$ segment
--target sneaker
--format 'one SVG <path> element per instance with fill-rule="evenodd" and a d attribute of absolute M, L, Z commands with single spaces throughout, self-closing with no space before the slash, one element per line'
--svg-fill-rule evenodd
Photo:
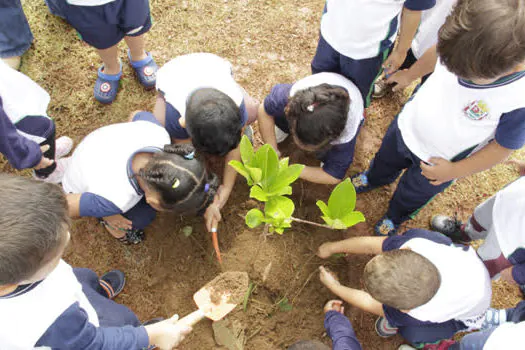
<path fill-rule="evenodd" d="M 431 220 L 431 228 L 436 231 L 441 233 L 452 239 L 455 243 L 468 244 L 471 240 L 468 236 L 463 230 L 464 224 L 456 218 L 458 216 L 451 217 L 443 215 L 434 215 Z"/>
<path fill-rule="evenodd" d="M 279 128 L 280 127 L 275 126 L 274 128 L 275 132 L 275 136 L 276 136 L 277 143 L 280 143 L 284 141 L 290 135 Z"/>
<path fill-rule="evenodd" d="M 50 183 L 58 184 L 61 183 L 68 166 L 70 158 L 60 158 L 62 159 L 58 159 L 54 162 L 56 163 L 56 167 L 54 171 L 48 176 L 44 178 L 40 177 L 33 172 L 33 176 L 35 179 Z"/>
<path fill-rule="evenodd" d="M 355 189 L 357 194 L 367 192 L 375 188 L 375 187 L 370 185 L 368 179 L 367 174 L 368 176 L 368 171 L 364 171 L 366 172 L 359 173 L 351 177 L 351 181 Z"/>
<path fill-rule="evenodd" d="M 106 292 L 109 299 L 114 299 L 117 295 L 121 293 L 125 285 L 126 280 L 123 272 L 118 270 L 113 270 L 103 275 L 99 280 L 99 283 L 103 290 Z"/>
<path fill-rule="evenodd" d="M 397 233 L 398 225 L 395 225 L 393 221 L 385 215 L 377 222 L 374 228 L 374 233 L 378 236 L 395 236 Z"/>
<path fill-rule="evenodd" d="M 375 329 L 377 334 L 381 337 L 386 338 L 391 337 L 396 335 L 398 331 L 398 328 L 396 328 L 390 325 L 388 321 L 384 317 L 380 317 L 376 320 L 375 325 Z"/>
<path fill-rule="evenodd" d="M 507 322 L 506 315 L 506 310 L 504 309 L 499 309 L 489 308 L 485 314 L 485 318 L 482 324 L 481 329 L 486 329 L 498 326 L 502 324 L 503 323 Z"/>
<path fill-rule="evenodd" d="M 373 98 L 378 99 L 383 97 L 392 92 L 392 84 L 388 84 L 385 79 L 381 79 L 375 82 L 373 90 L 372 95 Z"/>
<path fill-rule="evenodd" d="M 56 139 L 55 144 L 55 158 L 58 159 L 62 158 L 71 152 L 72 149 L 74 144 L 73 140 L 69 137 L 67 136 L 63 136 Z"/>

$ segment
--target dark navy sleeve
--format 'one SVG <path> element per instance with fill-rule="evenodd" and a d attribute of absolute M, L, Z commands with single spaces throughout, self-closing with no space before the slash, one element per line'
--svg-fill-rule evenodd
<path fill-rule="evenodd" d="M 141 111 L 134 115 L 134 116 L 132 120 L 133 122 L 138 121 L 147 121 L 163 127 L 162 125 L 155 117 L 152 113 L 145 111 Z"/>
<path fill-rule="evenodd" d="M 519 149 L 525 144 L 525 107 L 502 115 L 496 130 L 495 138 L 497 143 L 503 147 L 514 150 Z"/>
<path fill-rule="evenodd" d="M 418 326 L 432 324 L 432 322 L 425 321 L 421 321 L 403 312 L 398 309 L 385 305 L 383 305 L 383 309 L 385 317 L 390 325 L 394 327 L 411 326 Z"/>
<path fill-rule="evenodd" d="M 94 217 L 98 218 L 120 214 L 122 214 L 121 209 L 117 207 L 114 203 L 101 196 L 88 192 L 86 192 L 81 195 L 79 206 L 79 213 L 81 217 Z"/>
<path fill-rule="evenodd" d="M 96 327 L 89 322 L 87 313 L 81 308 L 77 302 L 64 311 L 47 330 L 37 342 L 36 347 L 49 347 L 53 349 L 71 349 L 94 350 L 140 350 L 149 346 L 149 337 L 144 327 L 122 326 L 124 327 Z"/>
<path fill-rule="evenodd" d="M 37 143 L 26 138 L 17 132 L 17 130 L 3 109 L 2 101 L 0 97 L 0 151 L 14 168 L 19 169 L 33 168 L 35 166 L 39 163 L 42 157 L 42 153 L 40 147 Z"/>
<path fill-rule="evenodd" d="M 285 118 L 285 109 L 289 99 L 292 84 L 278 84 L 273 86 L 271 90 L 269 95 L 264 99 L 264 108 L 267 114 L 275 118 Z"/>
<path fill-rule="evenodd" d="M 165 128 L 169 132 L 170 137 L 179 140 L 185 140 L 190 138 L 190 136 L 185 128 L 181 126 L 180 121 L 181 116 L 179 111 L 168 102 L 166 100 Z"/>
<path fill-rule="evenodd" d="M 410 10 L 417 11 L 421 11 L 430 9 L 434 7 L 436 3 L 436 0 L 406 0 L 404 6 L 405 7 Z"/>
<path fill-rule="evenodd" d="M 382 248 L 383 251 L 389 251 L 402 248 L 400 247 L 405 244 L 405 243 L 414 238 L 423 238 L 434 242 L 440 244 L 447 245 L 451 245 L 452 243 L 451 239 L 441 233 L 430 231 L 423 229 L 411 229 L 406 232 L 400 236 L 391 236 L 384 240 Z"/>
<path fill-rule="evenodd" d="M 525 285 L 525 262 L 524 264 L 514 265 L 513 269 L 512 270 L 512 275 L 517 284 L 521 286 L 524 285 Z"/>
<path fill-rule="evenodd" d="M 337 311 L 330 311 L 325 314 L 324 326 L 333 343 L 332 350 L 361 350 L 362 348 L 357 338 L 349 319 Z"/>

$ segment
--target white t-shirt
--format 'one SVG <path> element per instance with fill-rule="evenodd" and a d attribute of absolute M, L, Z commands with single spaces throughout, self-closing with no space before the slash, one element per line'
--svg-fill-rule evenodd
<path fill-rule="evenodd" d="M 505 257 L 507 258 L 520 248 L 525 248 L 525 177 L 521 177 L 495 194 L 495 199 L 492 216 L 494 228 L 500 248 Z"/>
<path fill-rule="evenodd" d="M 166 144 L 170 144 L 170 138 L 167 132 L 163 127 L 148 121 L 134 121 L 134 122 L 114 124 L 103 127 L 94 131 L 84 138 L 74 151 L 62 182 L 65 193 L 82 193 L 89 192 L 105 198 L 113 203 L 125 213 L 133 207 L 142 199 L 143 195 L 139 194 L 129 179 L 128 164 L 132 155 L 141 149 L 150 147 L 162 149 Z"/>
<path fill-rule="evenodd" d="M 516 323 L 508 322 L 510 323 L 505 323 L 497 327 L 489 337 L 484 346 L 482 350 L 493 350 L 520 349 L 524 347 L 525 341 L 525 320 L 524 322 Z"/>
<path fill-rule="evenodd" d="M 17 123 L 26 116 L 47 116 L 47 110 L 50 100 L 49 94 L 35 82 L 25 75 L 13 69 L 0 60 L 0 97 L 2 98 L 3 108 L 13 124 Z"/>
<path fill-rule="evenodd" d="M 412 43 L 412 49 L 414 56 L 418 59 L 431 47 L 437 43 L 439 30 L 444 23 L 448 15 L 451 13 L 452 9 L 457 2 L 457 0 L 436 0 L 436 5 L 429 10 L 423 11 L 420 25 Z"/>
<path fill-rule="evenodd" d="M 300 80 L 293 85 L 290 91 L 290 97 L 294 96 L 296 92 L 313 86 L 317 86 L 323 84 L 328 84 L 343 87 L 348 93 L 351 101 L 348 116 L 347 123 L 340 137 L 330 143 L 334 145 L 350 142 L 356 135 L 360 124 L 364 117 L 364 107 L 362 95 L 354 83 L 343 76 L 335 73 L 319 73 L 307 77 Z"/>
<path fill-rule="evenodd" d="M 229 96 L 240 107 L 243 102 L 243 90 L 234 79 L 232 75 L 232 66 L 228 61 L 216 55 L 208 53 L 194 53 L 176 57 L 168 62 L 158 70 L 157 75 L 156 88 L 164 94 L 165 100 L 173 106 L 179 112 L 181 116 L 185 116 L 186 104 L 188 99 L 194 91 L 203 88 L 213 88 L 218 90 Z"/>
<path fill-rule="evenodd" d="M 0 349 L 19 350 L 33 349 L 35 345 L 46 331 L 64 311 L 77 302 L 86 311 L 90 323 L 97 327 L 99 326 L 98 316 L 82 290 L 82 286 L 78 281 L 70 265 L 61 260 L 56 268 L 39 284 L 29 291 L 20 295 L 8 298 L 0 298 L 0 314 L 4 315 L 0 319 Z"/>
<path fill-rule="evenodd" d="M 474 85 L 461 80 L 438 62 L 434 72 L 425 84 L 421 87 L 412 100 L 406 103 L 398 118 L 398 125 L 404 142 L 411 152 L 424 161 L 428 161 L 432 157 L 439 157 L 449 160 L 494 138 L 496 130 L 503 114 L 512 112 L 525 108 L 525 100 L 522 95 L 525 90 L 525 78 L 522 73 L 502 82 L 487 86 Z M 513 148 L 504 143 L 497 140 L 503 147 Z M 519 121 L 524 118 L 520 117 L 514 121 Z"/>
<path fill-rule="evenodd" d="M 440 323 L 455 319 L 463 322 L 471 329 L 479 328 L 486 310 L 490 307 L 492 291 L 490 277 L 483 263 L 473 248 L 469 247 L 467 252 L 463 247 L 448 246 L 436 243 L 424 238 L 413 238 L 403 244 L 401 248 L 408 248 L 428 259 L 438 269 L 441 279 L 441 284 L 435 296 L 427 303 L 409 311 L 409 315 L 421 321 L 428 321 L 436 323 Z M 466 273 L 457 273 L 459 268 Z"/>

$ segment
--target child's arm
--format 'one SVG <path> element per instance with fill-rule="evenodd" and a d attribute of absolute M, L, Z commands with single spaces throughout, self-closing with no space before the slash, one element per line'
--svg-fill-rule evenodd
<path fill-rule="evenodd" d="M 384 316 L 383 305 L 379 302 L 371 297 L 367 292 L 343 286 L 322 266 L 320 268 L 320 278 L 322 283 L 336 295 L 348 303 L 364 311 L 380 316 Z"/>
<path fill-rule="evenodd" d="M 92 193 L 87 192 L 80 194 L 67 194 L 66 196 L 68 203 L 68 208 L 69 216 L 74 219 L 81 217 L 93 217 L 102 218 L 114 229 L 122 229 L 124 230 L 132 228 L 132 222 L 123 216 L 121 210 L 114 204 L 108 200 Z"/>
<path fill-rule="evenodd" d="M 382 249 L 383 243 L 387 237 L 373 237 L 365 236 L 363 237 L 353 237 L 345 240 L 325 243 L 319 247 L 317 255 L 321 258 L 325 259 L 330 257 L 331 255 L 339 253 L 356 254 L 371 254 L 376 255 L 382 253 Z"/>
<path fill-rule="evenodd" d="M 420 59 L 419 59 L 408 69 L 398 71 L 393 74 L 386 80 L 388 84 L 396 83 L 397 85 L 393 87 L 393 91 L 397 91 L 402 90 L 412 83 L 414 81 L 425 76 L 426 75 L 431 73 L 434 71 L 437 60 L 437 53 L 436 44 L 434 46 L 428 49 Z"/>
<path fill-rule="evenodd" d="M 434 165 L 428 165 L 423 162 L 420 165 L 422 170 L 422 174 L 429 180 L 431 184 L 436 186 L 454 179 L 465 177 L 488 169 L 502 162 L 509 157 L 514 150 L 500 146 L 496 141 L 493 141 L 469 157 L 457 162 L 451 162 L 442 158 L 432 158 L 428 161 Z"/>
<path fill-rule="evenodd" d="M 275 122 L 274 118 L 267 113 L 264 107 L 264 103 L 261 103 L 258 110 L 258 119 L 257 117 L 259 129 L 264 143 L 271 145 L 275 149 L 279 157 L 280 154 L 275 133 Z"/>
<path fill-rule="evenodd" d="M 385 62 L 383 66 L 385 69 L 386 73 L 391 74 L 398 70 L 406 58 L 407 53 L 411 46 L 414 37 L 416 33 L 421 20 L 421 11 L 416 11 L 403 7 L 401 19 L 399 35 L 397 44 L 393 51 Z"/>
<path fill-rule="evenodd" d="M 306 181 L 313 182 L 313 183 L 333 185 L 341 182 L 342 180 L 332 176 L 326 172 L 320 167 L 316 167 L 306 166 L 300 174 L 300 178 Z"/>
<path fill-rule="evenodd" d="M 333 350 L 361 350 L 362 348 L 356 336 L 355 332 L 349 319 L 344 314 L 344 308 L 342 305 L 342 301 L 338 300 L 331 300 L 324 306 L 325 318 L 324 325 L 327 333 L 332 340 L 333 344 Z"/>

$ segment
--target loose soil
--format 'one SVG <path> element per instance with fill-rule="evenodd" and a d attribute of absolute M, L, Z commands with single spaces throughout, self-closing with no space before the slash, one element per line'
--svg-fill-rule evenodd
<path fill-rule="evenodd" d="M 223 214 L 219 237 L 224 262 L 222 266 L 217 263 L 210 237 L 199 218 L 162 213 L 147 230 L 145 243 L 134 246 L 122 245 L 114 239 L 93 219 L 76 220 L 71 230 L 72 240 L 64 259 L 74 266 L 87 267 L 100 273 L 117 268 L 125 272 L 128 280 L 126 288 L 117 301 L 129 306 L 143 321 L 158 316 L 185 315 L 194 311 L 192 295 L 220 273 L 227 271 L 246 271 L 255 286 L 245 312 L 240 306 L 228 317 L 244 330 L 247 349 L 284 349 L 298 340 L 315 339 L 329 344 L 323 325 L 323 304 L 334 297 L 318 280 L 318 265 L 329 266 L 346 285 L 359 288 L 363 269 L 370 256 L 322 260 L 315 256 L 316 249 L 323 242 L 341 239 L 348 236 L 370 235 L 373 225 L 385 212 L 393 187 L 389 186 L 358 196 L 358 207 L 368 220 L 347 231 L 336 231 L 294 223 L 292 228 L 280 236 L 263 237 L 260 230 L 249 230 L 244 223 L 244 213 L 259 205 L 248 197 L 248 187 L 240 178 Z M 236 78 L 253 96 L 262 99 L 274 84 L 292 82 L 309 74 L 309 65 L 315 51 L 324 0 L 195 0 L 191 1 L 151 0 L 154 25 L 147 37 L 148 46 L 160 65 L 180 54 L 203 51 L 215 53 L 232 61 Z M 34 45 L 24 58 L 22 71 L 50 92 L 52 98 L 49 114 L 56 120 L 58 133 L 72 136 L 77 143 L 90 132 L 106 124 L 125 121 L 130 112 L 139 109 L 152 110 L 155 93 L 144 91 L 135 80 L 125 58 L 125 46 L 121 45 L 124 73 L 118 98 L 111 106 L 100 105 L 92 98 L 92 90 L 100 60 L 95 52 L 79 40 L 70 26 L 48 13 L 43 1 L 24 1 L 24 7 L 35 37 Z M 421 211 L 417 217 L 402 228 L 427 227 L 433 213 L 457 214 L 465 220 L 476 205 L 519 175 L 513 167 L 501 165 L 489 171 L 458 181 Z M 349 171 L 349 175 L 366 168 L 390 122 L 408 96 L 395 94 L 372 104 L 360 135 L 354 163 Z M 373 332 L 375 317 L 347 306 L 346 314 L 351 320 L 364 349 L 395 349 L 403 341 L 399 338 L 381 339 Z M 327 200 L 328 187 L 298 182 L 293 187 L 297 218 L 319 222 L 320 213 L 315 205 L 317 199 Z M 199 323 L 179 348 L 184 349 L 221 349 L 215 344 L 210 320 Z M 511 307 L 521 299 L 518 289 L 503 282 L 494 282 L 493 307 Z M 305 160 L 305 156 L 289 145 L 283 148 L 295 161 Z M 191 226 L 194 232 L 187 238 L 181 231 L 186 226 Z M 222 164 L 212 159 L 210 166 L 220 173 Z M 513 157 L 524 158 L 522 150 Z M 13 171 L 4 163 L 4 171 Z M 119 147 L 109 143 L 106 147 Z"/>
<path fill-rule="evenodd" d="M 216 305 L 220 304 L 224 295 L 228 293 L 227 303 L 238 304 L 242 302 L 245 294 L 247 293 L 249 285 L 249 278 L 247 272 L 241 272 L 231 271 L 222 273 L 204 287 L 210 292 L 210 299 L 212 303 Z"/>

